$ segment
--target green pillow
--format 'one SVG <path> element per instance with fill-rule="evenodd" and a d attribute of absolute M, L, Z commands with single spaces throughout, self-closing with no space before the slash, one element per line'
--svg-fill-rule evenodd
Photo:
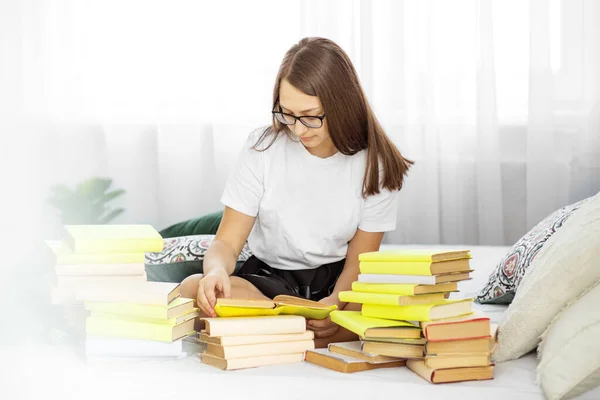
<path fill-rule="evenodd" d="M 204 256 L 215 236 L 208 234 L 206 235 L 196 235 L 184 236 L 173 238 L 164 238 L 163 242 L 164 246 L 161 252 L 145 253 L 145 267 L 148 281 L 171 282 L 181 283 L 188 276 L 199 273 L 203 273 L 203 264 Z M 246 243 L 239 256 L 236 265 L 236 271 L 240 268 L 243 263 L 250 257 L 251 253 Z"/>
<path fill-rule="evenodd" d="M 170 226 L 159 232 L 163 238 L 169 238 L 194 235 L 215 235 L 219 226 L 223 215 L 223 211 L 217 211 L 210 214 L 205 215 L 201 217 L 188 220 Z"/>

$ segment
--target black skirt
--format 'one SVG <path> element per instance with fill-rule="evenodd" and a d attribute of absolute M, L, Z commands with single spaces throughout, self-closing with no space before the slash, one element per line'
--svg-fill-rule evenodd
<path fill-rule="evenodd" d="M 302 297 L 311 300 L 318 301 L 328 296 L 332 293 L 336 283 L 344 267 L 345 259 L 332 263 L 323 265 L 314 269 L 292 270 L 282 270 L 273 268 L 254 256 L 251 256 L 233 275 L 244 279 L 250 282 L 266 296 L 272 299 L 278 295 L 289 295 L 297 297 Z"/>

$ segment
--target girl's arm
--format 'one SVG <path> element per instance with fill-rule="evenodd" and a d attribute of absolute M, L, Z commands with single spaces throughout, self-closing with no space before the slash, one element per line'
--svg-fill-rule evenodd
<path fill-rule="evenodd" d="M 223 268 L 229 276 L 234 272 L 235 266 L 240 253 L 247 240 L 255 221 L 255 217 L 248 216 L 229 207 L 225 207 L 222 219 L 219 227 L 214 239 L 206 252 L 203 264 L 203 270 L 205 275 L 216 269 Z"/>
<path fill-rule="evenodd" d="M 358 279 L 359 269 L 359 262 L 358 258 L 359 254 L 367 252 L 378 251 L 384 235 L 384 232 L 368 232 L 358 229 L 349 244 L 345 264 L 342 272 L 336 283 L 332 294 L 328 300 L 336 302 L 331 304 L 337 304 L 339 310 L 343 309 L 347 304 L 340 302 L 338 294 L 342 291 L 351 290 L 352 283 Z"/>

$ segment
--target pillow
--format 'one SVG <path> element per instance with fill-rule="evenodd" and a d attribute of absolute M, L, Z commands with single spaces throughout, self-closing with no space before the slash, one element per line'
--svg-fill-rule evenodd
<path fill-rule="evenodd" d="M 571 398 L 582 394 L 600 385 L 600 314 L 597 309 L 600 302 L 600 282 L 559 313 L 543 335 L 541 343 L 538 349 L 539 363 L 537 369 L 538 382 L 541 386 L 546 398 L 551 399 Z"/>
<path fill-rule="evenodd" d="M 218 211 L 213 213 L 205 215 L 201 217 L 192 219 L 175 224 L 168 227 L 159 232 L 163 238 L 168 238 L 184 236 L 199 235 L 214 235 L 217 231 L 223 215 L 223 211 Z"/>
<path fill-rule="evenodd" d="M 589 198 L 557 210 L 540 222 L 515 244 L 498 264 L 490 276 L 486 285 L 481 289 L 474 301 L 484 304 L 510 304 L 512 301 L 521 281 L 532 261 L 546 242 L 564 223 L 570 216 L 586 202 Z"/>
<path fill-rule="evenodd" d="M 189 276 L 198 273 L 203 273 L 203 262 L 204 256 L 214 238 L 214 235 L 193 235 L 174 238 L 164 238 L 163 241 L 164 246 L 162 252 L 146 253 L 145 258 L 145 262 L 147 277 L 147 281 L 176 282 L 180 282 Z M 252 255 L 246 243 L 239 256 L 236 265 L 236 270 Z"/>
<path fill-rule="evenodd" d="M 535 349 L 539 342 L 539 338 L 555 316 L 571 301 L 600 279 L 600 192 L 582 205 L 565 223 L 563 227 L 550 237 L 532 262 L 519 287 L 512 302 L 505 313 L 499 325 L 498 334 L 498 344 L 492 357 L 496 362 L 500 362 L 517 358 Z"/>

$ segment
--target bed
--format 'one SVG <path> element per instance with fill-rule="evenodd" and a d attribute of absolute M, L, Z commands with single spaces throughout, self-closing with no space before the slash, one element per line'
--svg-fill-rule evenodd
<path fill-rule="evenodd" d="M 536 354 L 532 353 L 517 360 L 496 365 L 494 380 L 488 381 L 432 385 L 405 368 L 384 369 L 351 374 L 343 374 L 304 362 L 296 364 L 226 372 L 201 364 L 197 356 L 191 355 L 186 358 L 167 362 L 151 361 L 133 364 L 86 365 L 71 349 L 39 344 L 29 343 L 25 346 L 13 347 L 3 359 L 2 375 L 5 380 L 1 387 L 8 395 L 0 398 L 121 399 L 138 399 L 178 398 L 195 399 L 210 398 L 219 399 L 237 398 L 250 400 L 279 399 L 398 399 L 402 398 L 423 399 L 544 399 L 543 393 L 535 383 Z M 509 248 L 500 247 L 468 246 L 472 251 L 473 279 L 460 284 L 461 296 L 473 296 L 485 282 L 490 272 Z M 483 310 L 497 323 L 507 306 L 474 304 L 476 308 Z M 600 399 L 600 388 L 580 397 L 586 399 Z M 384 244 L 384 248 L 399 247 Z M 455 249 L 461 246 L 441 246 Z"/>

